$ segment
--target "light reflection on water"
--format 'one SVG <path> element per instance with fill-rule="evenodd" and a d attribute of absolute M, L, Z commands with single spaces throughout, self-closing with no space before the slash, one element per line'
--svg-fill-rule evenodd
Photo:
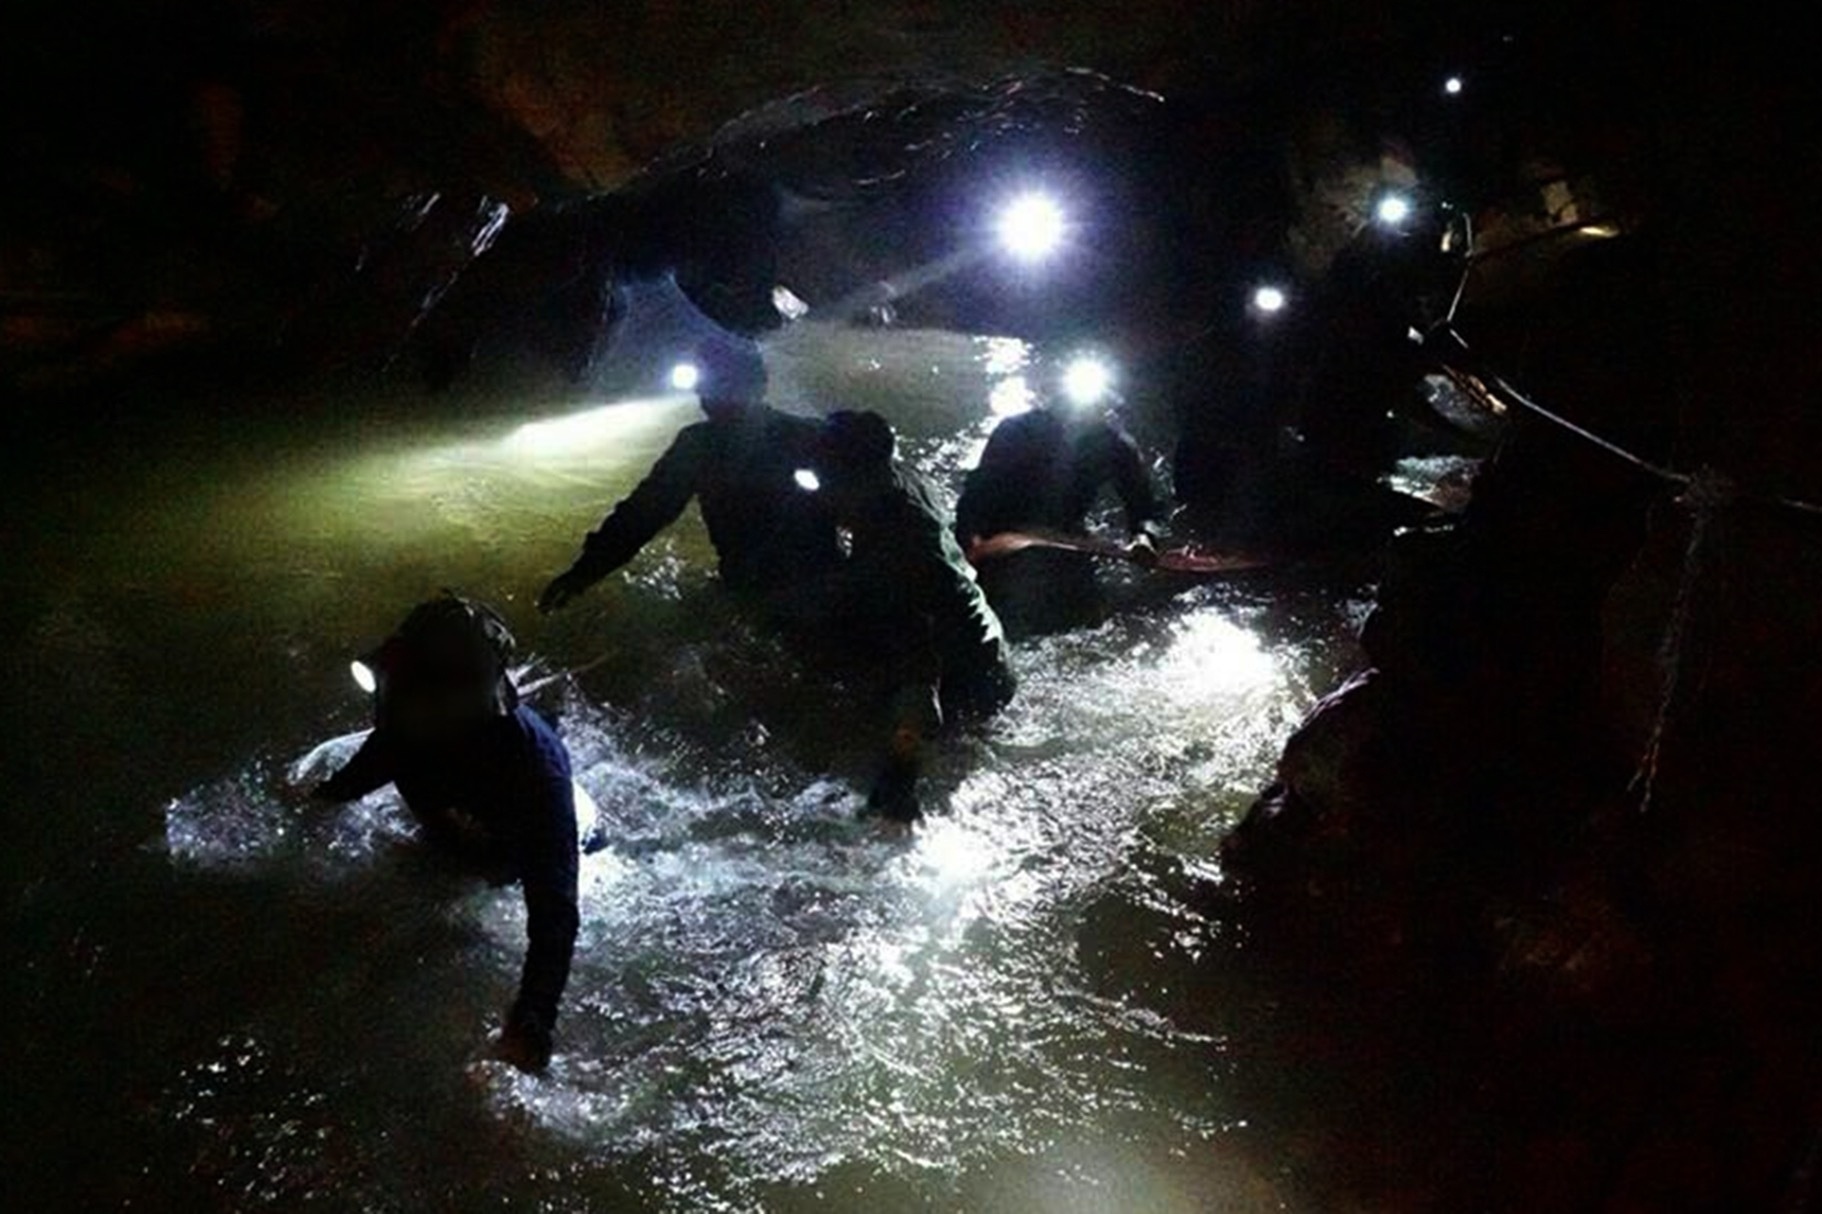
<path fill-rule="evenodd" d="M 1210 849 L 1227 823 L 1217 806 L 1260 782 L 1277 744 L 1308 699 L 1271 650 L 1220 606 L 1192 603 L 1158 620 L 1121 622 L 1020 653 L 1024 692 L 999 728 L 947 758 L 935 776 L 946 808 L 905 842 L 856 823 L 853 790 L 781 770 L 709 785 L 672 763 L 632 757 L 618 744 L 619 723 L 572 692 L 561 712 L 581 783 L 603 807 L 612 848 L 583 862 L 583 928 L 558 1055 L 548 1078 L 530 1081 L 493 1062 L 468 1064 L 498 1117 L 552 1136 L 597 1165 L 633 1158 L 678 1176 L 714 1159 L 716 1200 L 747 1209 L 772 1185 L 812 1185 L 832 1168 L 856 1164 L 940 1195 L 962 1176 L 1132 1123 L 1163 1145 L 1219 1138 L 1226 1116 L 1218 1093 L 1160 1108 L 1152 1068 L 1196 1065 L 1206 1040 L 1147 1008 L 1097 994 L 1075 958 L 1078 917 L 1085 904 L 1119 881 L 1149 820 L 1186 800 L 1208 799 L 1200 829 Z M 238 781 L 171 807 L 172 855 L 188 865 L 243 864 L 287 846 L 275 814 Z M 480 935 L 465 963 L 496 990 L 510 990 L 523 940 L 523 912 L 510 890 L 456 903 L 449 914 L 476 916 Z M 321 864 L 358 868 L 372 848 L 399 842 L 403 814 L 386 792 L 338 812 Z M 342 738 L 295 764 L 287 779 L 312 779 L 341 759 L 357 739 Z M 690 1189 L 678 1208 L 695 1208 L 709 1195 Z"/>
<path fill-rule="evenodd" d="M 1340 621 L 1283 619 L 1269 592 L 1150 583 L 1131 571 L 1109 576 L 1133 609 L 1095 629 L 1027 644 L 1015 652 L 1022 692 L 991 729 L 947 746 L 929 772 L 931 819 L 907 840 L 856 820 L 869 740 L 843 737 L 853 701 L 717 605 L 699 526 L 691 518 L 567 615 L 539 622 L 524 604 L 695 410 L 660 400 L 619 414 L 555 410 L 532 423 L 583 427 L 592 446 L 544 452 L 551 431 L 482 422 L 435 443 L 395 442 L 285 468 L 249 486 L 211 486 L 199 511 L 236 510 L 241 526 L 201 531 L 176 503 L 161 575 L 182 584 L 189 568 L 250 570 L 245 596 L 212 606 L 255 637 L 276 616 L 300 635 L 298 662 L 346 682 L 344 649 L 373 640 L 413 601 L 445 581 L 500 601 L 548 671 L 592 665 L 543 685 L 533 703 L 554 715 L 606 824 L 609 849 L 582 862 L 582 933 L 551 1074 L 532 1080 L 484 1058 L 484 1040 L 513 993 L 524 942 L 518 895 L 428 870 L 390 790 L 345 807 L 310 806 L 303 791 L 359 744 L 352 687 L 333 715 L 300 694 L 258 752 L 229 775 L 203 773 L 165 807 L 162 851 L 210 920 L 174 929 L 310 959 L 174 1068 L 157 1106 L 193 1167 L 248 1206 L 284 1206 L 328 1187 L 354 1207 L 415 1208 L 429 1152 L 445 1198 L 478 1188 L 554 1208 L 582 1208 L 630 1192 L 663 1209 L 917 1208 L 1155 1210 L 1284 1208 L 1229 1137 L 1243 1114 L 1227 1105 L 1207 1027 L 1110 979 L 1086 942 L 1091 924 L 1164 920 L 1184 970 L 1211 945 L 1192 887 L 1219 878 L 1215 846 L 1270 771 L 1283 737 L 1332 679 Z M 770 350 L 775 395 L 886 409 L 918 463 L 951 488 L 991 425 L 990 394 L 1035 357 L 1023 343 L 798 329 Z M 206 891 L 246 885 L 261 925 L 210 908 Z M 1140 969 L 1157 963 L 1114 932 L 1115 955 Z M 402 1100 L 421 1128 L 394 1124 Z"/>

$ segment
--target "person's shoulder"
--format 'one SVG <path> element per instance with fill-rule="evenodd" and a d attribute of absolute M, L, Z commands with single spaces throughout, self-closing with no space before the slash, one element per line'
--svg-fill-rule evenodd
<path fill-rule="evenodd" d="M 528 705 L 520 703 L 505 718 L 520 732 L 529 737 L 557 739 L 558 735 L 553 724 L 541 713 Z"/>
<path fill-rule="evenodd" d="M 822 424 L 821 418 L 814 415 L 785 409 L 769 404 L 755 404 L 753 416 L 767 429 L 796 436 L 813 437 L 820 431 Z"/>
<path fill-rule="evenodd" d="M 710 441 L 719 430 L 710 419 L 704 418 L 688 423 L 678 430 L 670 445 L 674 448 L 685 447 Z"/>
<path fill-rule="evenodd" d="M 1001 419 L 994 427 L 990 440 L 998 439 L 1002 441 L 1027 440 L 1054 431 L 1059 433 L 1063 427 L 1051 410 L 1043 408 L 1033 408 Z"/>
<path fill-rule="evenodd" d="M 567 767 L 568 761 L 568 750 L 557 731 L 544 716 L 531 707 L 521 704 L 509 714 L 499 719 L 502 732 L 527 754 L 546 762 L 557 758 Z"/>
<path fill-rule="evenodd" d="M 1114 416 L 1102 415 L 1080 421 L 1074 440 L 1078 446 L 1094 449 L 1117 449 L 1132 443 L 1130 434 Z"/>
<path fill-rule="evenodd" d="M 914 469 L 895 463 L 889 490 L 884 497 L 900 515 L 926 517 L 946 522 L 947 512 L 943 505 L 941 497 L 933 481 Z"/>

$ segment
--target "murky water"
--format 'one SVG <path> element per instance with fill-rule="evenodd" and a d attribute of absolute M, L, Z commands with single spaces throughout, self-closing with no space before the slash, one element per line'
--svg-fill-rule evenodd
<path fill-rule="evenodd" d="M 1264 781 L 1286 733 L 1347 661 L 1360 590 L 1263 573 L 1208 586 L 1110 570 L 1120 614 L 1101 628 L 1020 647 L 1021 696 L 991 729 L 945 750 L 930 777 L 930 821 L 911 839 L 888 838 L 854 819 L 874 745 L 858 698 L 753 629 L 720 601 L 694 514 L 562 616 L 538 619 L 529 604 L 582 536 L 697 411 L 681 398 L 619 399 L 624 383 L 593 394 L 209 403 L 175 422 L 50 457 L 6 542 L 19 582 L 9 684 L 19 699 L 6 805 L 17 843 L 5 865 L 15 961 L 11 1145 L 33 1159 L 25 1192 L 41 1202 L 140 1208 L 1278 1210 L 1290 1200 L 1228 1088 L 1221 936 L 1202 913 L 1219 840 Z M 310 805 L 302 790 L 356 744 L 365 709 L 345 662 L 443 585 L 495 602 L 532 655 L 533 702 L 557 718 L 612 843 L 583 864 L 582 933 L 551 1073 L 528 1079 L 484 1056 L 516 981 L 524 926 L 517 896 L 446 872 L 419 851 L 390 791 L 340 809 Z M 809 327 L 783 334 L 768 349 L 775 402 L 879 408 L 899 426 L 910 456 L 952 486 L 1001 411 L 1065 352 L 949 335 Z M 1168 437 L 1134 384 L 1135 427 L 1157 445 Z"/>

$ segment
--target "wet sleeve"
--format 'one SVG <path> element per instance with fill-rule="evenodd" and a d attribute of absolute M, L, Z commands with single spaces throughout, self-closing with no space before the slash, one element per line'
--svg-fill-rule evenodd
<path fill-rule="evenodd" d="M 346 802 L 360 798 L 393 781 L 396 774 L 396 756 L 384 730 L 372 730 L 351 759 L 314 790 L 314 795 L 327 801 Z"/>
<path fill-rule="evenodd" d="M 1162 508 L 1152 475 L 1144 460 L 1134 439 L 1122 429 L 1109 425 L 1106 429 L 1104 447 L 1107 475 L 1112 482 L 1125 510 L 1129 532 L 1135 535 L 1142 533 L 1156 534 L 1161 528 Z"/>
<path fill-rule="evenodd" d="M 985 477 L 981 467 L 977 467 L 966 474 L 957 503 L 953 532 L 965 552 L 971 540 L 977 536 L 985 538 L 982 502 L 985 490 Z"/>
<path fill-rule="evenodd" d="M 557 1009 L 568 980 L 578 928 L 578 856 L 573 787 L 568 763 L 554 734 L 541 738 L 536 733 L 526 737 L 519 778 L 513 784 L 521 828 L 519 866 L 527 919 L 528 946 L 511 1018 L 514 1024 L 534 1020 L 547 1030 L 555 1024 Z"/>
<path fill-rule="evenodd" d="M 708 457 L 708 433 L 700 423 L 684 429 L 637 487 L 586 538 L 572 571 L 593 582 L 624 565 L 660 532 L 678 518 L 700 486 Z"/>
<path fill-rule="evenodd" d="M 906 618 L 899 652 L 890 664 L 890 681 L 893 688 L 889 710 L 894 744 L 905 738 L 923 738 L 935 734 L 942 724 L 939 694 L 942 670 L 933 617 L 924 611 Z"/>
<path fill-rule="evenodd" d="M 917 523 L 927 531 L 920 537 L 909 527 L 897 547 L 895 582 L 904 607 L 890 668 L 894 691 L 891 708 L 895 738 L 907 730 L 921 737 L 933 734 L 941 725 L 938 691 L 943 670 L 941 626 L 942 600 L 954 573 L 940 555 L 942 543 L 940 521 L 918 519 Z"/>
<path fill-rule="evenodd" d="M 954 533 L 964 548 L 975 534 L 984 537 L 1006 530 L 1008 519 L 1036 508 L 1037 489 L 1018 470 L 1029 465 L 1030 429 L 1029 414 L 1003 420 L 991 433 L 975 468 L 967 472 L 956 507 Z"/>

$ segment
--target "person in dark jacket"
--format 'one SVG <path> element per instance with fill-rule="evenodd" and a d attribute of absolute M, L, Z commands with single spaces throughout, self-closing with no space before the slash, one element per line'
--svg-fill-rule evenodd
<path fill-rule="evenodd" d="M 989 717 L 1010 702 L 1016 688 L 1001 625 L 955 541 L 948 514 L 929 484 L 894 460 L 896 439 L 885 420 L 873 413 L 837 411 L 825 419 L 814 464 L 821 488 L 851 539 L 845 582 L 848 625 L 853 636 L 864 638 L 891 688 L 891 733 L 886 757 L 869 796 L 869 808 L 897 821 L 912 821 L 920 814 L 915 785 L 926 742 L 943 726 Z"/>
<path fill-rule="evenodd" d="M 1162 510 L 1152 477 L 1132 437 L 1109 416 L 1091 405 L 1044 405 L 1001 421 L 995 428 L 976 467 L 966 475 L 956 511 L 955 533 L 966 551 L 976 541 L 1002 532 L 1040 530 L 1079 533 L 1102 490 L 1111 487 L 1123 505 L 1134 555 L 1152 554 L 1162 530 Z M 1090 556 L 1051 549 L 1031 548 L 982 562 L 980 584 L 1009 630 L 1018 635 L 1059 630 L 1095 621 L 1102 607 Z"/>
<path fill-rule="evenodd" d="M 834 523 L 821 499 L 801 486 L 798 473 L 809 465 L 819 423 L 759 404 L 765 393 L 765 370 L 757 350 L 749 343 L 737 349 L 719 344 L 699 352 L 697 364 L 690 364 L 706 420 L 684 428 L 643 481 L 586 538 L 577 560 L 548 584 L 538 600 L 541 612 L 557 611 L 596 582 L 627 563 L 695 499 L 718 556 L 720 577 L 731 590 L 753 597 L 785 616 L 803 604 L 807 587 L 836 568 L 841 558 Z"/>
<path fill-rule="evenodd" d="M 528 946 L 517 994 L 494 1052 L 522 1070 L 542 1070 L 549 1062 L 557 1011 L 569 974 L 577 931 L 578 827 L 570 760 L 563 742 L 539 715 L 520 703 L 507 671 L 514 640 L 499 617 L 483 605 L 447 595 L 414 608 L 391 639 L 360 665 L 375 694 L 375 726 L 354 756 L 312 793 L 320 799 L 345 803 L 392 782 L 429 843 L 486 872 L 499 883 L 518 882 L 527 910 Z"/>

